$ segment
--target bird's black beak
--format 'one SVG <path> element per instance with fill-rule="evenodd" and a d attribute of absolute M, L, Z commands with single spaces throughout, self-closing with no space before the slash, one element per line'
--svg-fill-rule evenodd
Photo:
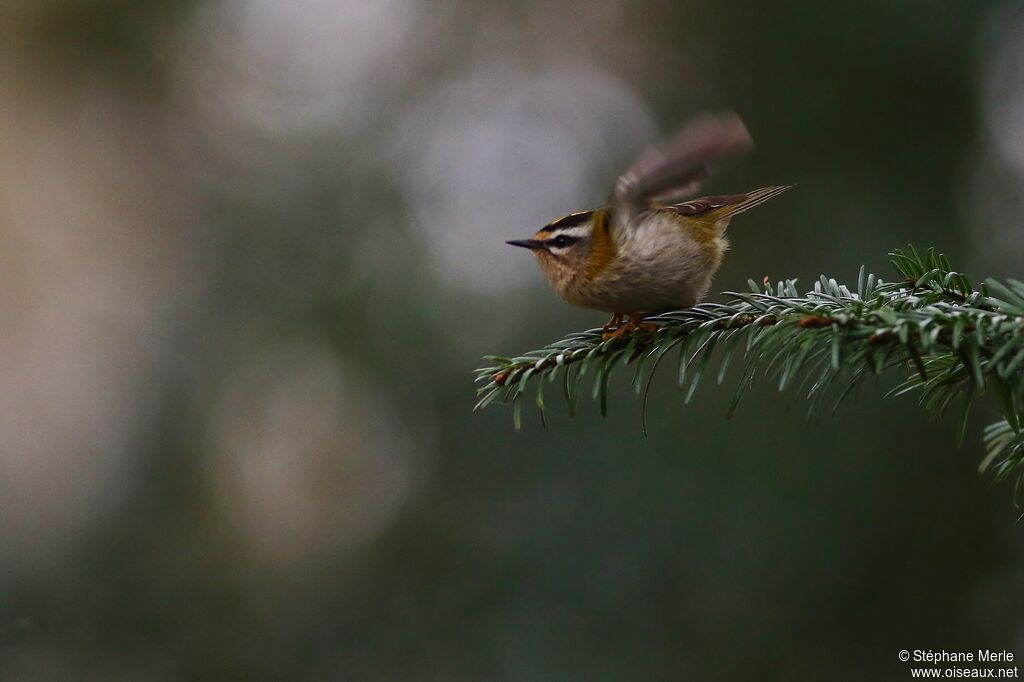
<path fill-rule="evenodd" d="M 506 242 L 507 244 L 532 250 L 540 249 L 544 245 L 540 241 L 533 239 L 528 239 L 526 240 L 511 240 Z"/>

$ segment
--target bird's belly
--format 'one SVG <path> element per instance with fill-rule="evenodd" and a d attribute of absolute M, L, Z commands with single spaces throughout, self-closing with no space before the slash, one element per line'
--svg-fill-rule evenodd
<path fill-rule="evenodd" d="M 702 244 L 688 234 L 677 224 L 669 226 L 655 225 L 649 230 L 642 230 L 624 246 L 615 262 L 591 281 L 581 305 L 611 312 L 655 312 L 692 306 L 701 300 L 707 292 L 713 275 L 720 265 L 722 255 L 727 245 L 723 239 L 715 239 Z"/>

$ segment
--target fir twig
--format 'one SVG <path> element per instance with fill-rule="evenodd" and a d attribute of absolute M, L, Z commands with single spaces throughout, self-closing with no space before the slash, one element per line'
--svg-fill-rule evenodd
<path fill-rule="evenodd" d="M 726 303 L 710 303 L 647 318 L 658 329 L 603 341 L 600 328 L 572 334 L 543 348 L 515 357 L 487 356 L 487 365 L 477 370 L 478 409 L 497 402 L 514 404 L 517 424 L 524 394 L 531 382 L 538 384 L 536 404 L 543 414 L 542 382 L 562 380 L 564 399 L 573 415 L 586 381 L 593 381 L 591 393 L 605 414 L 609 377 L 618 365 L 635 365 L 633 384 L 638 394 L 642 389 L 670 351 L 679 353 L 677 382 L 688 403 L 704 376 L 715 376 L 721 384 L 731 363 L 744 367 L 730 412 L 758 375 L 772 380 L 782 390 L 800 386 L 813 406 L 821 405 L 830 386 L 836 383 L 840 401 L 862 381 L 891 369 L 906 377 L 889 395 L 916 394 L 921 405 L 936 415 L 943 416 L 954 402 L 962 398 L 960 437 L 964 433 L 972 396 L 988 392 L 994 396 L 1004 420 L 987 428 L 984 437 L 987 453 L 980 467 L 1000 480 L 1016 472 L 1018 489 L 1024 482 L 1024 284 L 1015 280 L 989 280 L 976 291 L 966 276 L 952 269 L 946 257 L 930 249 L 923 253 L 910 246 L 889 253 L 899 279 L 887 283 L 861 269 L 855 290 L 823 276 L 810 291 L 800 293 L 794 279 L 761 286 L 750 280 L 750 292 L 725 292 Z M 717 352 L 719 372 L 707 371 Z"/>

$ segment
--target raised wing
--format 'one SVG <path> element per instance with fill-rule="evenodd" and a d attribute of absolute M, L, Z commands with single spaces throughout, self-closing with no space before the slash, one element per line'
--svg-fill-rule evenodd
<path fill-rule="evenodd" d="M 662 202 L 692 194 L 699 188 L 708 174 L 718 167 L 740 156 L 752 147 L 752 140 L 744 124 L 734 112 L 713 115 L 706 114 L 691 121 L 683 127 L 662 148 L 652 148 L 641 154 L 628 170 L 618 178 L 612 196 L 613 208 L 631 213 L 650 202 Z"/>

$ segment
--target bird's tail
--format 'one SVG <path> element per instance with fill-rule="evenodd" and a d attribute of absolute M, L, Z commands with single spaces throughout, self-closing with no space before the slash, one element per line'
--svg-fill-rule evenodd
<path fill-rule="evenodd" d="M 792 185 L 766 187 L 754 190 L 745 194 L 733 195 L 734 201 L 728 202 L 713 212 L 717 220 L 729 218 L 759 205 L 792 188 Z"/>

